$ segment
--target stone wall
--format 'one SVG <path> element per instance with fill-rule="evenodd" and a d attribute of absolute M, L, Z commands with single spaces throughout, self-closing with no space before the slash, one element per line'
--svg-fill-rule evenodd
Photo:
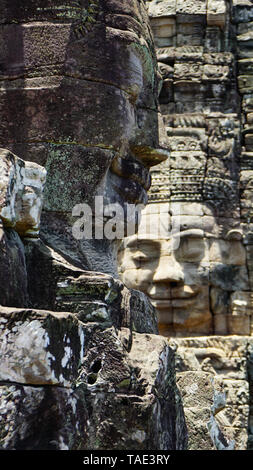
<path fill-rule="evenodd" d="M 89 208 L 92 226 L 98 196 L 106 204 L 146 203 L 150 181 L 149 168 L 167 158 L 167 149 L 163 149 L 159 131 L 158 90 L 159 74 L 148 15 L 143 0 L 64 0 L 28 0 L 8 2 L 0 0 L 0 106 L 1 112 L 0 135 L 0 220 L 0 448 L 6 450 L 154 450 L 185 449 L 187 445 L 187 432 L 181 399 L 175 380 L 174 354 L 166 340 L 158 335 L 156 312 L 144 293 L 128 288 L 117 278 L 115 254 L 118 242 L 105 237 L 85 239 L 81 230 L 75 235 L 72 229 L 84 206 Z M 103 213 L 100 222 L 103 230 L 109 216 Z"/>
<path fill-rule="evenodd" d="M 252 92 L 252 37 L 253 3 L 247 0 L 183 0 L 147 0 L 161 78 L 160 107 L 167 135 L 167 145 L 170 155 L 167 161 L 152 169 L 152 183 L 149 193 L 149 203 L 145 210 L 137 236 L 124 241 L 119 254 L 120 274 L 126 285 L 139 289 L 148 294 L 158 313 L 160 334 L 169 337 L 169 344 L 176 348 L 177 383 L 182 395 L 189 434 L 189 449 L 246 449 L 252 447 L 252 373 L 251 368 L 252 340 L 252 173 Z"/>
<path fill-rule="evenodd" d="M 170 339 L 169 344 L 176 352 L 177 383 L 182 396 L 189 435 L 189 449 L 194 450 L 202 449 L 215 450 L 229 449 L 240 450 L 252 449 L 252 344 L 252 337 L 234 335 L 226 337 L 218 336 L 191 338 Z"/>

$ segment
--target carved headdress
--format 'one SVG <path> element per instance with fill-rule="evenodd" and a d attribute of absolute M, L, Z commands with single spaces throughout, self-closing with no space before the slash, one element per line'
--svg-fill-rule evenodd
<path fill-rule="evenodd" d="M 219 114 L 203 121 L 205 127 L 194 127 L 194 122 L 198 123 L 193 116 L 184 117 L 184 121 L 173 127 L 167 127 L 170 156 L 167 161 L 152 169 L 152 183 L 149 193 L 149 203 L 176 201 L 195 201 L 207 203 L 217 209 L 234 210 L 239 207 L 239 167 L 237 159 L 239 152 L 239 133 L 233 116 Z M 178 119 L 174 116 L 174 124 L 178 124 Z"/>

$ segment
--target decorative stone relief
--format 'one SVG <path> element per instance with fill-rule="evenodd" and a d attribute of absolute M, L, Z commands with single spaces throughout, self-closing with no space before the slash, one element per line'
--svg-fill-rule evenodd
<path fill-rule="evenodd" d="M 244 0 L 189 2 L 174 1 L 173 8 L 168 8 L 166 17 L 166 2 L 152 1 L 147 2 L 154 34 L 160 73 L 163 77 L 163 84 L 159 98 L 164 122 L 168 137 L 169 160 L 152 169 L 152 183 L 149 193 L 149 203 L 143 212 L 138 234 L 134 237 L 124 240 L 119 253 L 120 275 L 131 287 L 138 287 L 149 295 L 158 313 L 160 333 L 178 344 L 178 385 L 182 393 L 189 435 L 189 449 L 244 449 L 252 447 L 251 346 L 252 327 L 253 245 L 252 229 L 253 114 L 252 79 L 253 74 L 252 55 L 252 31 L 253 9 L 252 1 Z M 164 22 L 177 25 L 166 39 L 165 33 L 159 40 L 159 25 Z"/>
<path fill-rule="evenodd" d="M 247 45 L 250 40 L 250 12 L 252 8 L 248 2 L 243 3 L 207 1 L 197 3 L 176 1 L 175 11 L 169 9 L 166 16 L 165 2 L 148 1 L 147 4 L 150 14 L 154 37 L 173 37 L 174 44 L 156 44 L 160 70 L 164 80 L 160 96 L 161 109 L 167 134 L 167 144 L 170 154 L 169 159 L 152 170 L 152 183 L 149 193 L 149 205 L 143 212 L 143 226 L 136 238 L 137 249 L 141 251 L 145 230 L 150 246 L 145 266 L 123 261 L 134 256 L 132 241 L 130 250 L 126 240 L 120 254 L 120 268 L 125 282 L 146 292 L 150 290 L 161 262 L 165 279 L 161 295 L 169 298 L 168 321 L 169 327 L 162 330 L 169 335 L 208 334 L 251 334 L 252 303 L 251 298 L 251 249 L 250 226 L 246 224 L 251 221 L 251 173 L 253 169 L 250 152 L 251 132 L 250 57 L 240 57 L 241 43 Z M 202 289 L 206 286 L 205 300 L 199 302 L 197 309 L 187 305 L 176 313 L 170 282 L 187 284 L 187 280 L 194 284 L 193 278 Z M 184 233 L 187 229 L 202 231 L 197 244 L 200 251 L 193 270 L 191 256 L 194 245 L 191 234 L 188 243 L 189 255 L 183 253 Z M 157 216 L 156 225 L 164 225 L 165 211 L 170 220 L 167 235 L 153 237 L 153 222 Z M 169 267 L 174 264 L 178 271 L 180 280 L 169 281 Z M 246 307 L 240 309 L 234 297 L 240 291 Z M 180 245 L 175 251 L 170 246 L 176 236 L 180 241 Z M 151 247 L 152 236 L 158 248 L 155 256 Z M 165 23 L 177 26 L 170 31 L 164 27 Z M 181 34 L 188 38 L 187 45 L 182 45 Z M 165 308 L 161 314 L 158 307 L 160 318 L 166 319 Z M 195 272 L 200 272 L 201 265 L 202 272 L 197 282 Z M 187 323 L 191 317 L 196 329 Z M 179 234 L 172 233 L 176 223 Z M 204 318 L 202 326 L 200 309 Z M 146 282 L 142 282 L 142 270 Z"/>
<path fill-rule="evenodd" d="M 167 159 L 168 153 L 160 122 L 158 95 L 161 78 L 158 69 L 148 15 L 143 0 L 72 1 L 42 0 L 8 3 L 0 0 L 0 108 L 1 112 L 0 143 L 4 149 L 0 151 L 0 335 L 0 448 L 6 450 L 52 450 L 185 449 L 187 445 L 187 432 L 181 398 L 175 380 L 174 354 L 166 340 L 158 335 L 157 318 L 154 307 L 144 293 L 126 287 L 118 278 L 116 271 L 116 252 L 118 241 L 104 236 L 85 240 L 74 236 L 73 225 L 77 218 L 75 207 L 83 204 L 90 209 L 92 230 L 99 197 L 105 205 L 117 204 L 124 208 L 129 203 L 146 203 L 150 180 L 149 168 Z M 44 188 L 44 200 L 40 226 L 41 196 Z M 102 214 L 102 229 L 109 216 Z"/>

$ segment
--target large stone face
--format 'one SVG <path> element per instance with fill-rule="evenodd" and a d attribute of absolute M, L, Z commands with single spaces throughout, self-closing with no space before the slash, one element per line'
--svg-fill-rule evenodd
<path fill-rule="evenodd" d="M 251 116 L 250 16 L 251 7 L 248 2 L 231 3 L 231 9 L 224 1 L 192 2 L 165 2 L 147 1 L 156 47 L 159 69 L 164 81 L 160 96 L 161 108 L 167 134 L 167 144 L 170 155 L 167 161 L 152 169 L 152 183 L 149 193 L 149 205 L 143 212 L 143 224 L 146 228 L 140 228 L 134 244 L 133 239 L 124 242 L 120 255 L 121 275 L 127 285 L 140 289 L 149 295 L 159 314 L 161 332 L 166 335 L 235 334 L 248 335 L 252 332 L 251 219 L 251 156 L 250 152 Z M 161 233 L 153 232 L 159 225 Z"/>
<path fill-rule="evenodd" d="M 122 280 L 129 287 L 141 290 L 149 296 L 153 305 L 157 309 L 160 332 L 166 336 L 181 336 L 207 334 L 214 332 L 216 334 L 234 334 L 249 335 L 251 331 L 252 299 L 246 261 L 246 251 L 242 238 L 242 230 L 237 219 L 216 219 L 210 212 L 208 206 L 198 203 L 170 203 L 150 204 L 144 209 L 138 233 L 124 241 L 119 252 L 119 262 Z"/>
<path fill-rule="evenodd" d="M 2 120 L 0 131 L 0 143 L 23 159 L 43 165 L 48 172 L 44 196 L 44 214 L 42 220 L 42 232 L 46 242 L 56 247 L 61 245 L 64 253 L 70 255 L 74 264 L 76 253 L 83 268 L 115 274 L 116 270 L 113 260 L 111 244 L 100 242 L 100 256 L 93 256 L 99 247 L 91 241 L 75 240 L 72 235 L 72 226 L 77 216 L 76 212 L 72 218 L 72 210 L 78 204 L 88 203 L 94 211 L 95 195 L 103 196 L 106 204 L 146 202 L 146 191 L 150 184 L 148 174 L 148 167 L 165 159 L 168 155 L 160 149 L 163 143 L 160 138 L 158 108 L 158 87 L 160 76 L 157 71 L 156 60 L 147 12 L 143 1 L 131 0 L 132 2 L 87 0 L 59 2 L 50 0 L 9 4 L 2 2 L 0 35 L 1 45 L 0 105 Z M 144 176 L 136 179 L 136 172 Z"/>
<path fill-rule="evenodd" d="M 120 274 L 125 283 L 148 294 L 157 310 L 160 332 L 178 344 L 177 378 L 182 395 L 189 434 L 189 449 L 244 449 L 252 447 L 251 424 L 251 371 L 252 297 L 252 132 L 252 2 L 247 0 L 223 1 L 163 1 L 149 0 L 147 4 L 156 47 L 159 71 L 164 79 L 159 99 L 167 136 L 167 146 L 170 153 L 168 160 L 152 170 L 152 183 L 149 193 L 149 203 L 144 211 L 138 234 L 124 241 L 119 254 Z"/>

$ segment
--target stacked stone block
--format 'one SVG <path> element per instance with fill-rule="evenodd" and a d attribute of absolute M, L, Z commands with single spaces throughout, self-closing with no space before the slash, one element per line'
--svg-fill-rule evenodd
<path fill-rule="evenodd" d="M 195 200 L 211 202 L 221 210 L 227 211 L 226 199 L 232 200 L 234 210 L 239 213 L 239 161 L 238 156 L 240 152 L 240 99 L 237 90 L 235 50 L 236 46 L 236 37 L 234 27 L 231 23 L 231 2 L 211 0 L 191 1 L 172 0 L 160 2 L 152 1 L 147 3 L 154 35 L 160 72 L 163 78 L 163 85 L 160 96 L 161 109 L 168 135 L 168 143 L 171 154 L 166 166 L 170 166 L 170 181 L 159 180 L 158 168 L 154 169 L 150 200 L 157 198 L 157 187 L 171 186 L 170 200 Z"/>
<path fill-rule="evenodd" d="M 177 383 L 184 402 L 184 408 L 189 434 L 189 448 L 193 450 L 206 449 L 211 450 L 243 450 L 252 448 L 252 349 L 253 345 L 252 338 L 235 336 L 226 337 L 218 336 L 203 337 L 196 338 L 170 339 L 170 345 L 176 350 L 176 366 L 178 379 Z"/>

